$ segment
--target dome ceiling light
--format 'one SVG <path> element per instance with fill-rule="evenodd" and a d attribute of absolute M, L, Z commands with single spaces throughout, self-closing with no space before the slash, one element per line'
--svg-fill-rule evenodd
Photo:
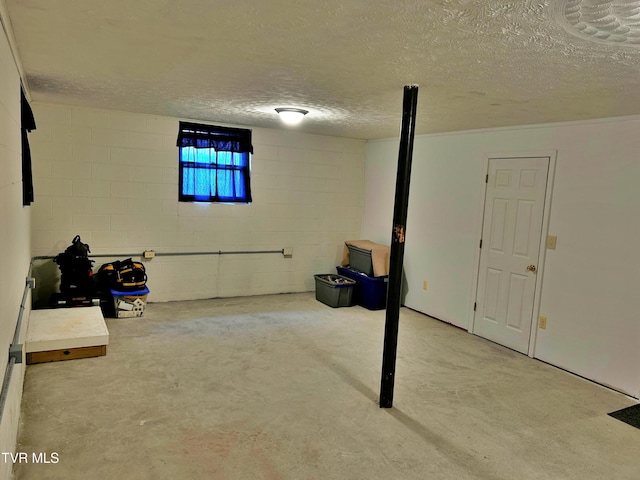
<path fill-rule="evenodd" d="M 300 123 L 304 117 L 308 112 L 307 110 L 296 108 L 284 108 L 275 108 L 276 111 L 280 116 L 283 122 L 289 125 L 295 125 Z"/>

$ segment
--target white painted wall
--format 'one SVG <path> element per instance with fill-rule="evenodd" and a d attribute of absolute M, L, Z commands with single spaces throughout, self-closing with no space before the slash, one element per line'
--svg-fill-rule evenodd
<path fill-rule="evenodd" d="M 7 367 L 9 346 L 12 342 L 29 266 L 30 252 L 29 223 L 30 219 L 30 207 L 22 207 L 21 137 L 20 132 L 20 78 L 17 67 L 11 54 L 8 41 L 4 33 L 0 33 L 0 220 L 2 227 L 0 231 L 0 269 L 1 273 L 0 278 L 0 379 L 3 378 Z M 15 450 L 24 375 L 24 362 L 14 367 L 0 426 L 0 452 L 14 452 Z M 0 457 L 0 479 L 10 478 L 12 464 L 4 462 Z M 31 307 L 27 305 L 24 315 L 28 317 Z M 20 340 L 24 342 L 24 327 Z"/>
<path fill-rule="evenodd" d="M 249 205 L 215 205 L 178 202 L 178 150 L 176 146 L 179 119 L 57 105 L 33 104 L 39 129 L 32 136 L 36 200 L 33 210 L 32 233 L 34 255 L 55 255 L 66 248 L 76 234 L 89 244 L 93 253 L 139 253 L 152 249 L 158 252 L 253 250 L 278 250 L 292 246 L 293 258 L 285 258 L 280 254 L 168 257 L 158 257 L 145 262 L 149 278 L 150 301 L 239 296 L 315 290 L 313 274 L 333 272 L 341 257 L 344 241 L 359 236 L 363 214 L 365 141 L 305 134 L 287 130 L 253 129 L 252 186 L 253 203 Z M 52 291 L 57 288 L 58 266 L 50 262 L 39 262 L 40 285 L 35 293 L 37 305 L 46 304 Z M 110 259 L 98 258 L 96 268 Z"/>
<path fill-rule="evenodd" d="M 546 252 L 539 314 L 549 317 L 547 329 L 538 331 L 534 357 L 635 396 L 640 397 L 640 325 L 637 305 L 640 265 L 640 160 L 640 117 L 625 117 L 594 122 L 546 125 L 415 137 L 405 253 L 405 269 L 407 280 L 406 305 L 461 327 L 469 329 L 475 293 L 473 289 L 482 214 L 483 186 L 487 155 L 558 151 L 548 234 L 558 235 L 557 250 Z M 369 142 L 367 150 L 365 203 L 362 237 L 386 243 L 390 241 L 397 159 L 398 139 Z M 422 289 L 424 279 L 429 281 L 428 291 Z"/>

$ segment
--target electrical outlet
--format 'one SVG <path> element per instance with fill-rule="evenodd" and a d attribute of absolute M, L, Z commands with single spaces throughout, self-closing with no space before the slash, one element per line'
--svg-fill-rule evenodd
<path fill-rule="evenodd" d="M 539 319 L 539 328 L 542 329 L 546 329 L 547 323 L 547 317 L 545 316 L 540 316 Z"/>
<path fill-rule="evenodd" d="M 425 280 L 423 282 L 423 290 L 428 290 L 428 282 L 429 281 Z"/>
<path fill-rule="evenodd" d="M 143 257 L 146 259 L 151 259 L 155 257 L 155 251 L 151 250 L 145 250 L 143 253 Z"/>
<path fill-rule="evenodd" d="M 285 247 L 282 252 L 283 252 L 284 257 L 292 257 L 293 253 L 293 249 L 289 247 Z"/>
<path fill-rule="evenodd" d="M 546 243 L 547 249 L 554 250 L 556 249 L 557 240 L 557 236 L 553 235 L 548 235 L 547 237 L 547 241 Z"/>

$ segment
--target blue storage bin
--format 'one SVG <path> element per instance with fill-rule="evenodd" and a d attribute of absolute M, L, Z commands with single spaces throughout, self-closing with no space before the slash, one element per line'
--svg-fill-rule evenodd
<path fill-rule="evenodd" d="M 111 289 L 110 292 L 114 302 L 114 310 L 116 318 L 131 317 L 139 317 L 143 316 L 146 305 L 147 297 L 149 293 L 149 289 L 145 286 L 143 289 L 132 291 L 120 291 Z"/>
<path fill-rule="evenodd" d="M 388 280 L 388 276 L 378 277 L 370 277 L 358 271 L 345 267 L 337 266 L 336 268 L 339 275 L 355 280 L 356 283 L 353 289 L 352 300 L 354 304 L 362 306 L 370 310 L 380 310 L 386 308 Z"/>

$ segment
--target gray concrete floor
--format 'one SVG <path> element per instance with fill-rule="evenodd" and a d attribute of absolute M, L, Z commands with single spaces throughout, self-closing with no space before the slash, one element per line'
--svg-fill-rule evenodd
<path fill-rule="evenodd" d="M 609 412 L 635 404 L 634 400 L 405 308 L 401 312 L 394 409 L 381 409 L 377 406 L 385 313 L 356 307 L 332 309 L 316 301 L 313 293 L 149 304 L 142 319 L 107 319 L 110 339 L 107 356 L 28 366 L 26 374 L 18 451 L 57 453 L 58 464 L 16 464 L 15 479 L 260 479 L 488 479 L 640 479 L 640 430 L 607 416 Z"/>

